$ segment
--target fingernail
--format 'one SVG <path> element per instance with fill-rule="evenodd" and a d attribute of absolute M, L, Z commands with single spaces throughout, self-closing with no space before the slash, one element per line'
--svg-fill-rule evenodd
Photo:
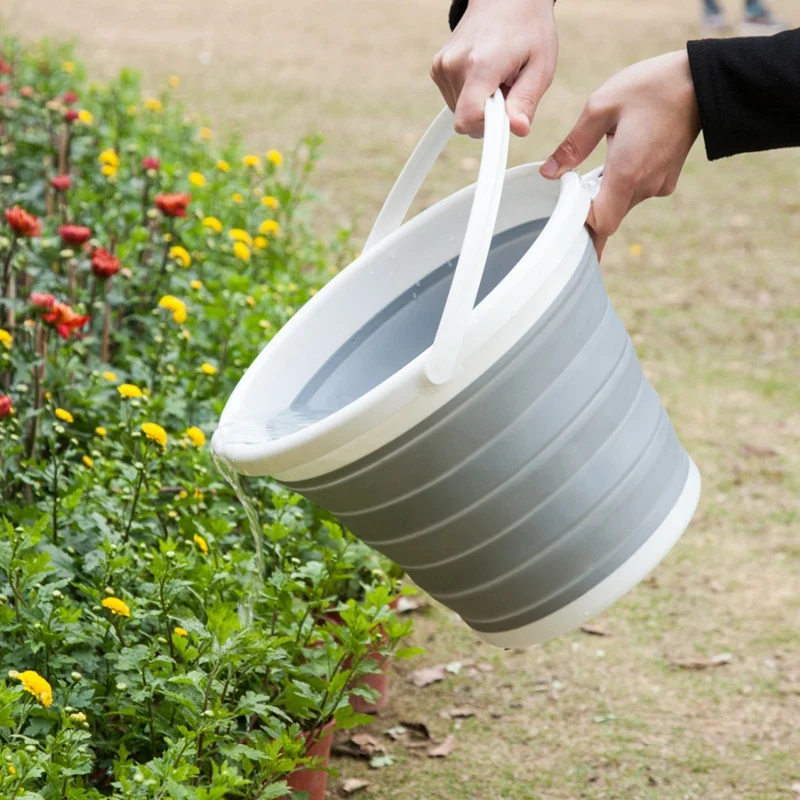
<path fill-rule="evenodd" d="M 550 157 L 542 166 L 540 170 L 541 175 L 546 178 L 555 178 L 561 167 L 554 157 Z"/>
<path fill-rule="evenodd" d="M 518 112 L 514 115 L 516 120 L 524 124 L 525 126 L 530 127 L 531 121 L 527 115 L 523 112 Z"/>

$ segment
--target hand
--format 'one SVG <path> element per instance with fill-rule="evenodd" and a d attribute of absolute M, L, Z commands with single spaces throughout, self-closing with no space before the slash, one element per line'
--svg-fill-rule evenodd
<path fill-rule="evenodd" d="M 679 51 L 638 63 L 617 74 L 591 96 L 575 126 L 550 159 L 541 167 L 541 174 L 547 178 L 556 179 L 585 160 L 606 135 L 607 139 L 607 154 L 600 191 L 593 203 L 587 221 L 600 257 L 608 238 L 615 233 L 626 214 L 638 203 L 655 196 L 667 196 L 673 192 L 688 154 L 701 129 L 699 113 L 686 51 Z"/>
<path fill-rule="evenodd" d="M 464 133 L 477 138 L 483 135 L 484 102 L 501 86 L 507 88 L 507 109 L 513 134 L 523 136 L 528 134 L 537 106 L 553 79 L 558 55 L 558 40 L 553 9 L 553 0 L 470 0 L 467 10 L 448 42 L 434 58 L 431 75 L 451 110 L 455 112 L 454 129 L 459 133 Z"/>

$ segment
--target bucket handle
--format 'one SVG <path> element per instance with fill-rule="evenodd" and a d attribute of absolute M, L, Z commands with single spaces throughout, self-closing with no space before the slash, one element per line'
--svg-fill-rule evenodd
<path fill-rule="evenodd" d="M 492 239 L 502 192 L 508 155 L 510 128 L 502 93 L 499 89 L 485 103 L 485 129 L 481 159 L 473 201 L 450 289 L 434 341 L 429 351 L 424 371 L 427 378 L 433 385 L 443 385 L 452 376 L 470 321 Z M 446 107 L 436 118 L 421 139 L 395 183 L 378 215 L 363 249 L 367 251 L 399 227 L 431 168 L 453 134 L 453 113 Z"/>

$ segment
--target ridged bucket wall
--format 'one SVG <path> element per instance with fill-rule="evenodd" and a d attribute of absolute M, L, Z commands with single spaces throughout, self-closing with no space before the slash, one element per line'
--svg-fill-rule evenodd
<path fill-rule="evenodd" d="M 671 512 L 686 484 L 691 464 L 656 393 L 643 374 L 630 339 L 606 294 L 593 248 L 588 246 L 577 270 L 550 309 L 497 364 L 435 414 L 371 455 L 329 474 L 291 484 L 291 488 L 332 511 L 353 533 L 405 567 L 416 583 L 453 610 L 478 632 L 508 632 L 545 618 L 597 586 L 642 547 Z"/>

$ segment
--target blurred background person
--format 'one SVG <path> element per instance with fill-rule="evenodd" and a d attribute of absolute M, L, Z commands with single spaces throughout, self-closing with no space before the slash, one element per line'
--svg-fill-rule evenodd
<path fill-rule="evenodd" d="M 781 20 L 777 19 L 761 0 L 745 0 L 743 17 L 741 24 L 741 33 L 749 35 L 764 34 L 773 34 L 784 30 L 786 26 Z M 726 31 L 732 27 L 727 16 L 717 0 L 702 0 L 703 28 L 708 31 Z"/>

